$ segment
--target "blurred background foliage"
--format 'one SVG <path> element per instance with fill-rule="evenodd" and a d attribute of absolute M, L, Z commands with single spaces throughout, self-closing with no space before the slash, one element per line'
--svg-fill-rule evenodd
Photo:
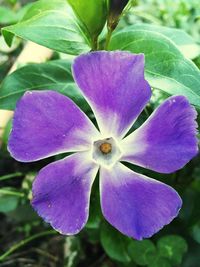
<path fill-rule="evenodd" d="M 31 185 L 37 171 L 48 163 L 54 161 L 53 157 L 36 163 L 22 164 L 12 159 L 6 149 L 8 136 L 11 125 L 9 121 L 1 141 L 2 145 L 0 152 L 0 267 L 6 266 L 53 267 L 85 267 L 134 267 L 138 266 L 159 267 L 200 267 L 200 156 L 195 158 L 181 170 L 169 175 L 163 175 L 139 168 L 136 170 L 149 176 L 165 182 L 174 187 L 180 194 L 183 199 L 183 207 L 178 218 L 155 235 L 150 240 L 136 241 L 124 236 L 113 228 L 103 219 L 100 208 L 98 188 L 98 181 L 95 182 L 91 198 L 90 217 L 85 229 L 77 236 L 65 237 L 56 233 L 34 213 L 29 203 L 31 198 Z M 199 46 L 200 42 L 200 0 L 132 0 L 133 8 L 126 13 L 117 29 L 125 26 L 143 22 L 156 25 L 162 25 L 182 29 L 191 35 Z M 6 26 L 15 23 L 21 19 L 32 1 L 20 0 L 0 0 L 0 27 Z M 11 48 L 7 47 L 1 35 L 0 38 L 0 84 L 23 48 L 25 42 L 20 39 L 16 38 Z M 135 127 L 141 125 L 156 107 L 168 96 L 164 93 L 154 89 L 151 102 L 138 119 Z M 92 119 L 92 115 L 85 103 L 80 99 L 78 103 Z M 52 58 L 56 59 L 63 58 L 63 54 L 56 52 Z M 200 67 L 200 57 L 196 56 L 193 60 Z"/>

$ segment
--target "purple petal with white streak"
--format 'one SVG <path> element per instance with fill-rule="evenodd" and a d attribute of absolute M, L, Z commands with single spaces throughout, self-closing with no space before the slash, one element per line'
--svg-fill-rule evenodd
<path fill-rule="evenodd" d="M 187 163 L 198 153 L 197 127 L 196 118 L 197 114 L 195 110 L 184 96 L 174 96 L 169 98 L 162 104 L 158 107 L 144 124 L 134 132 L 124 139 L 122 143 L 124 155 L 121 160 L 130 162 L 134 164 L 156 171 L 163 173 L 170 173 L 182 168 Z"/>
<path fill-rule="evenodd" d="M 47 157 L 63 152 L 86 150 L 91 145 L 92 137 L 98 135 L 98 132 L 92 123 L 80 109 L 67 97 L 54 91 L 29 91 L 23 96 L 18 103 L 15 112 L 13 122 L 13 126 L 9 140 L 8 148 L 12 156 L 17 160 L 26 162 L 38 160 Z"/>
<path fill-rule="evenodd" d="M 48 165 L 40 171 L 33 184 L 33 195 L 32 206 L 43 219 L 51 224 L 51 226 L 62 234 L 71 235 L 78 233 L 83 228 L 87 221 L 88 217 L 90 196 L 92 184 L 98 171 L 98 166 L 95 164 L 86 160 L 88 156 L 86 152 L 77 152 L 71 156 Z"/>
<path fill-rule="evenodd" d="M 125 235 L 132 237 L 138 240 L 150 237 L 161 229 L 164 225 L 168 224 L 177 216 L 182 204 L 181 199 L 175 190 L 169 186 L 140 174 L 135 173 L 120 163 L 117 163 L 112 170 L 101 168 L 100 173 L 100 185 L 101 203 L 103 214 L 107 221 Z"/>
<path fill-rule="evenodd" d="M 100 52 L 94 52 L 77 57 L 73 66 L 73 73 L 76 81 L 93 110 L 102 134 L 108 137 L 110 136 L 123 137 L 141 112 L 151 97 L 151 90 L 149 85 L 144 78 L 144 55 L 142 54 L 135 55 L 127 52 L 108 52 L 102 51 Z"/>

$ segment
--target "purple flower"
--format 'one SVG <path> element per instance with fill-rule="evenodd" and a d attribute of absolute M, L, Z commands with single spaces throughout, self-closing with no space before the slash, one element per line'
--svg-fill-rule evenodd
<path fill-rule="evenodd" d="M 92 108 L 98 124 L 98 131 L 85 114 L 68 98 L 53 91 L 31 91 L 26 93 L 17 104 L 13 122 L 13 127 L 9 141 L 9 150 L 12 156 L 19 161 L 28 162 L 34 161 L 65 152 L 77 152 L 67 157 L 48 165 L 39 172 L 33 184 L 33 196 L 32 205 L 41 217 L 62 234 L 70 235 L 78 233 L 86 224 L 88 217 L 91 188 L 98 170 L 100 174 L 100 191 L 102 212 L 108 222 L 124 234 L 139 240 L 150 237 L 165 225 L 171 222 L 177 215 L 181 207 L 182 201 L 176 191 L 169 186 L 141 174 L 135 173 L 120 162 L 126 161 L 160 173 L 171 173 L 181 168 L 198 153 L 196 133 L 196 112 L 184 96 L 174 96 L 167 99 L 163 104 L 159 106 L 142 126 L 126 137 L 128 131 L 150 99 L 151 95 L 151 89 L 144 77 L 144 58 L 142 54 L 136 55 L 126 52 L 95 52 L 79 56 L 73 66 L 73 75 L 82 93 Z"/>

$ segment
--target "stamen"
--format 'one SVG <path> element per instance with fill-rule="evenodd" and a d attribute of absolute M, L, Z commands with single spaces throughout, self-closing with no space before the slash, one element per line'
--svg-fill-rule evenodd
<path fill-rule="evenodd" d="M 107 154 L 111 152 L 112 150 L 112 145 L 109 143 L 104 143 L 99 146 L 100 151 L 104 154 Z"/>
<path fill-rule="evenodd" d="M 92 154 L 92 158 L 93 158 L 95 162 L 101 166 L 105 166 L 107 167 L 111 166 L 120 158 L 121 152 L 115 139 L 111 137 L 108 138 L 100 139 L 96 141 L 94 141 L 93 145 Z"/>

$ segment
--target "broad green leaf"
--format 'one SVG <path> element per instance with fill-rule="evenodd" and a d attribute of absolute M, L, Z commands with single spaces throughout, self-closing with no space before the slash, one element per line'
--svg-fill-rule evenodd
<path fill-rule="evenodd" d="M 143 30 L 155 32 L 155 33 L 159 33 L 167 37 L 176 44 L 179 49 L 186 58 L 193 59 L 199 56 L 200 54 L 200 45 L 197 44 L 192 37 L 183 30 L 179 29 L 166 27 L 162 26 L 153 25 L 151 24 L 139 23 L 129 27 L 129 30 Z"/>
<path fill-rule="evenodd" d="M 71 72 L 71 62 L 68 60 L 56 60 L 45 63 L 37 64 L 31 64 L 23 67 L 17 70 L 5 78 L 3 82 L 0 87 L 0 109 L 6 109 L 13 110 L 19 98 L 28 90 L 52 90 L 57 91 L 65 95 L 70 97 L 75 102 L 85 111 L 88 109 L 88 105 L 80 93 L 78 88 L 75 84 Z"/>
<path fill-rule="evenodd" d="M 101 32 L 105 24 L 107 16 L 107 5 L 106 0 L 86 0 L 88 1 L 82 0 L 68 0 L 68 1 L 73 8 L 77 16 L 80 20 L 85 26 L 88 30 L 88 32 L 92 39 L 95 39 Z M 85 12 L 86 10 L 87 8 L 87 12 Z"/>
<path fill-rule="evenodd" d="M 200 72 L 193 62 L 185 58 L 176 46 L 170 39 L 159 33 L 145 30 L 131 30 L 127 27 L 126 31 L 124 30 L 113 35 L 109 48 L 109 50 L 122 50 L 129 51 L 133 53 L 144 53 L 146 62 L 145 67 L 145 74 L 147 79 L 152 87 L 163 91 L 171 95 L 183 95 L 187 97 L 191 103 L 200 108 Z"/>
<path fill-rule="evenodd" d="M 156 251 L 156 248 L 152 241 L 148 240 L 138 241 L 132 240 L 129 245 L 128 247 L 128 251 L 129 255 L 133 261 L 137 264 L 142 266 L 146 266 L 154 255 L 155 255 Z"/>
<path fill-rule="evenodd" d="M 181 264 L 183 255 L 187 250 L 187 244 L 185 240 L 185 239 L 180 236 L 176 235 L 169 235 L 163 237 L 158 240 L 157 245 L 159 252 L 160 255 L 165 258 L 169 259 L 173 264 L 177 265 Z"/>
<path fill-rule="evenodd" d="M 52 49 L 58 51 L 65 53 L 76 55 L 90 50 L 88 38 L 86 34 L 86 29 L 78 23 L 77 19 L 72 9 L 66 0 L 43 0 L 33 3 L 23 18 L 19 23 L 3 28 L 2 32 L 6 41 L 8 45 L 11 45 L 14 34 L 24 39 L 29 40 Z"/>
<path fill-rule="evenodd" d="M 128 254 L 127 250 L 130 239 L 125 236 L 116 230 L 110 225 L 106 223 L 103 223 L 101 227 L 101 231 L 100 235 L 101 243 L 105 251 L 109 257 L 115 260 L 122 262 L 130 262 L 131 260 L 130 256 Z"/>

